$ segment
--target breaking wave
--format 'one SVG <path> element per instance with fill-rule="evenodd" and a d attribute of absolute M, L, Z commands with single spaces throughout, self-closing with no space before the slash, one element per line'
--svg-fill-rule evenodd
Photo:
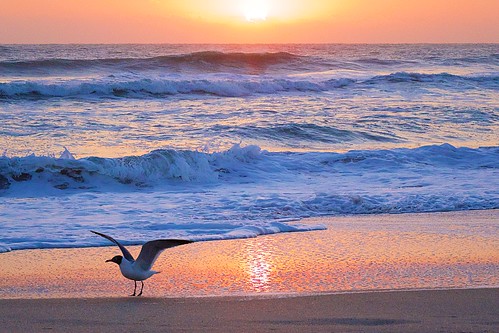
<path fill-rule="evenodd" d="M 156 150 L 141 156 L 129 156 L 117 158 L 92 157 L 76 159 L 66 150 L 60 158 L 32 155 L 24 157 L 0 157 L 0 193 L 17 196 L 24 194 L 15 190 L 20 186 L 25 190 L 32 186 L 32 193 L 45 194 L 42 189 L 73 190 L 77 191 L 96 190 L 103 191 L 115 189 L 114 185 L 125 186 L 120 189 L 154 188 L 184 183 L 203 184 L 215 184 L 238 182 L 258 182 L 279 179 L 285 184 L 291 179 L 296 182 L 296 177 L 303 173 L 319 178 L 344 169 L 367 178 L 384 171 L 399 170 L 399 176 L 393 175 L 394 179 L 405 176 L 403 171 L 416 172 L 423 179 L 428 169 L 446 173 L 450 170 L 472 172 L 485 172 L 498 169 L 499 147 L 480 148 L 476 149 L 454 147 L 448 144 L 437 146 L 433 145 L 414 149 L 405 149 L 353 151 L 345 153 L 287 153 L 269 152 L 262 150 L 257 146 L 244 146 L 236 145 L 225 151 L 210 153 L 186 150 Z M 424 182 L 401 182 L 401 188 L 425 188 Z"/>
<path fill-rule="evenodd" d="M 34 81 L 22 80 L 0 83 L 0 98 L 7 99 L 27 96 L 35 98 L 95 96 L 133 97 L 131 98 L 191 94 L 201 94 L 228 97 L 237 97 L 258 94 L 275 94 L 285 92 L 319 92 L 345 88 L 384 87 L 395 84 L 416 84 L 422 87 L 442 85 L 449 89 L 456 85 L 460 89 L 469 88 L 499 89 L 499 76 L 460 76 L 446 73 L 436 74 L 428 74 L 399 72 L 387 75 L 377 76 L 365 80 L 346 78 L 323 80 L 311 80 L 286 77 L 281 78 L 271 77 L 236 76 L 220 78 L 214 77 L 200 79 L 182 80 L 167 78 L 117 78 L 113 76 L 94 80 L 77 79 L 64 81 L 38 80 Z"/>
<path fill-rule="evenodd" d="M 58 158 L 44 156 L 0 157 L 0 193 L 4 227 L 7 234 L 0 244 L 0 252 L 25 248 L 68 247 L 97 245 L 88 234 L 88 230 L 97 226 L 106 230 L 118 230 L 138 239 L 151 230 L 166 237 L 187 237 L 194 240 L 242 238 L 272 233 L 323 229 L 321 225 L 303 225 L 295 223 L 300 218 L 327 215 L 356 214 L 407 213 L 487 209 L 499 209 L 499 192 L 496 185 L 499 180 L 499 147 L 471 149 L 442 144 L 411 149 L 374 150 L 352 151 L 345 153 L 277 153 L 264 151 L 256 146 L 234 146 L 226 151 L 211 153 L 184 150 L 156 150 L 144 155 L 115 158 L 94 157 L 74 159 L 67 150 Z M 54 211 L 61 212 L 53 226 L 37 222 L 52 216 Z M 74 239 L 66 239 L 68 227 L 73 228 Z M 41 242 L 40 235 L 54 235 Z M 26 210 L 26 214 L 19 215 L 19 209 Z M 22 238 L 17 231 L 21 226 Z"/>

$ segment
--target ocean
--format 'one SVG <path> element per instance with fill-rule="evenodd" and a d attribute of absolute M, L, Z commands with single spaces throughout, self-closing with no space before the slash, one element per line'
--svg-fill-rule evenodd
<path fill-rule="evenodd" d="M 155 238 L 183 238 L 202 240 L 241 238 L 283 232 L 319 230 L 325 226 L 299 223 L 302 218 L 334 215 L 435 212 L 499 208 L 499 44 L 431 45 L 290 45 L 0 45 L 0 252 L 23 249 L 85 247 L 109 244 L 88 230 L 98 230 L 135 245 Z"/>

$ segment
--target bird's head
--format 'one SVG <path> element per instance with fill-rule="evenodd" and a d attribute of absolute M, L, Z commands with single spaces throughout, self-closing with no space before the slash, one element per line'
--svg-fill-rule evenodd
<path fill-rule="evenodd" d="M 118 256 L 115 256 L 111 259 L 105 261 L 108 262 L 113 262 L 119 265 L 120 265 L 123 259 L 124 258 L 120 255 L 116 255 Z"/>

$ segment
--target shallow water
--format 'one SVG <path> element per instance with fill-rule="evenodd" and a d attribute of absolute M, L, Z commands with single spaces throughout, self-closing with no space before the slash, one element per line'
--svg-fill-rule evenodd
<path fill-rule="evenodd" d="M 305 219 L 306 224 L 325 224 L 329 230 L 300 233 L 286 233 L 249 239 L 200 242 L 168 250 L 160 256 L 154 268 L 162 272 L 146 281 L 145 295 L 153 297 L 188 297 L 250 295 L 254 294 L 281 295 L 329 292 L 342 292 L 417 289 L 499 287 L 499 255 L 498 248 L 499 214 L 497 210 L 487 211 L 389 215 Z M 133 282 L 122 277 L 116 265 L 103 262 L 118 253 L 118 247 L 104 248 L 21 251 L 1 254 L 0 298 L 121 297 L 133 291 Z M 132 246 L 131 251 L 135 255 L 140 249 Z"/>

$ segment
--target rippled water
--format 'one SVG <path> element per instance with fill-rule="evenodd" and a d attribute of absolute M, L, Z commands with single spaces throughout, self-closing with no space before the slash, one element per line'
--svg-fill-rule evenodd
<path fill-rule="evenodd" d="M 292 221 L 309 216 L 341 214 L 419 212 L 498 208 L 499 52 L 497 44 L 479 45 L 42 45 L 0 45 L 0 152 L 0 227 L 0 250 L 95 245 L 102 241 L 87 236 L 90 226 L 128 238 L 135 244 L 146 235 L 161 237 L 183 236 L 203 239 L 245 237 L 268 233 L 311 229 Z"/>
<path fill-rule="evenodd" d="M 267 150 L 316 151 L 345 151 L 351 149 L 373 149 L 415 146 L 444 143 L 472 147 L 497 144 L 499 69 L 499 51 L 497 45 L 411 45 L 399 46 L 333 45 L 317 46 L 295 45 L 243 46 L 220 46 L 214 45 L 180 46 L 171 45 L 51 46 L 3 46 L 0 50 L 0 115 L 3 121 L 0 138 L 0 146 L 10 156 L 28 154 L 56 154 L 66 145 L 78 157 L 94 156 L 113 157 L 135 154 L 143 154 L 155 149 L 169 147 L 176 149 L 227 149 L 235 143 L 255 144 Z"/>
<path fill-rule="evenodd" d="M 350 292 L 382 290 L 497 287 L 499 283 L 499 254 L 497 250 L 498 214 L 495 210 L 476 212 L 464 212 L 342 217 L 306 221 L 311 224 L 324 223 L 329 230 L 315 232 L 284 234 L 241 240 L 196 243 L 164 251 L 154 268 L 162 272 L 146 281 L 144 296 L 149 297 L 185 297 L 246 295 L 250 294 L 281 295 L 332 292 Z M 35 258 L 32 251 L 18 251 L 3 254 L 1 265 L 0 298 L 115 297 L 122 297 L 132 292 L 133 282 L 122 277 L 116 265 L 103 262 L 117 254 L 118 248 L 114 246 L 109 248 L 76 249 L 37 251 Z M 140 248 L 130 247 L 131 253 L 136 254 Z M 80 256 L 88 258 L 82 262 L 73 258 Z M 26 264 L 20 267 L 15 263 L 20 261 Z"/>

